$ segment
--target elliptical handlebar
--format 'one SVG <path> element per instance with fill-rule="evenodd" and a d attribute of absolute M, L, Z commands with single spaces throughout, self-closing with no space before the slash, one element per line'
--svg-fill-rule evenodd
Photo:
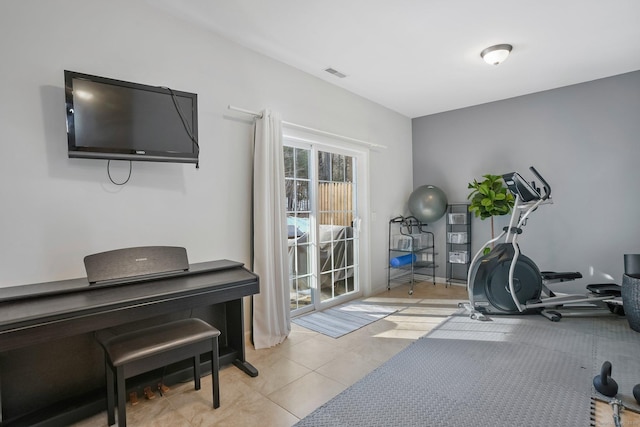
<path fill-rule="evenodd" d="M 542 197 L 542 200 L 546 200 L 550 197 L 551 193 L 551 188 L 547 181 L 543 178 L 537 170 L 532 166 L 529 167 L 531 168 L 529 168 L 534 175 L 542 182 L 544 194 Z"/>
<path fill-rule="evenodd" d="M 529 169 L 530 169 L 537 179 L 539 179 L 543 186 L 543 191 L 536 187 L 535 181 L 528 182 L 518 172 L 512 172 L 502 175 L 502 177 L 509 190 L 514 196 L 518 195 L 522 203 L 529 204 L 550 201 L 551 188 L 547 181 L 542 176 L 532 165 Z"/>

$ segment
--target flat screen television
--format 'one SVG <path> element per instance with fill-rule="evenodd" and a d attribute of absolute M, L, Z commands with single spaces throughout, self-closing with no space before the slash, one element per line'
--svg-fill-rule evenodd
<path fill-rule="evenodd" d="M 197 139 L 197 95 L 164 87 L 153 86 L 117 80 L 65 70 L 66 114 L 69 158 L 83 158 L 187 163 L 198 164 L 199 150 Z"/>

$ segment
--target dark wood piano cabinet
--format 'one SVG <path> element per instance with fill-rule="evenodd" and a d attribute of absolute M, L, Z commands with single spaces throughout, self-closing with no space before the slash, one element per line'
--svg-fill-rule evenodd
<path fill-rule="evenodd" d="M 4 288 L 0 289 L 0 426 L 26 425 L 57 426 L 65 425 L 106 408 L 104 392 L 104 362 L 102 352 L 93 337 L 93 332 L 105 329 L 125 331 L 186 317 L 200 317 L 220 330 L 220 364 L 233 363 L 249 375 L 256 376 L 258 371 L 245 360 L 243 297 L 259 293 L 259 278 L 240 263 L 225 260 L 190 265 L 189 271 L 175 275 L 106 285 L 90 285 L 85 278 Z M 186 380 L 190 372 L 187 366 L 173 365 L 152 377 L 134 379 L 128 389 L 140 387 L 147 381 L 157 381 L 160 374 L 166 383 Z"/>

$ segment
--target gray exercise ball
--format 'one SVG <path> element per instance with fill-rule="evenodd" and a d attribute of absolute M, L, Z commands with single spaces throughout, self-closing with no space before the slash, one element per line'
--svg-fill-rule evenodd
<path fill-rule="evenodd" d="M 446 211 L 448 203 L 445 193 L 438 187 L 431 185 L 423 185 L 414 190 L 410 196 L 408 206 L 411 213 L 420 221 L 424 223 L 431 223 L 436 221 L 442 217 Z"/>

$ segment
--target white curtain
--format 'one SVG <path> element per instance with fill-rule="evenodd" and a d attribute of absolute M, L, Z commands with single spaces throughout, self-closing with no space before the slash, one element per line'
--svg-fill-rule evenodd
<path fill-rule="evenodd" d="M 281 118 L 279 114 L 265 110 L 261 118 L 256 121 L 254 141 L 253 214 L 253 271 L 260 276 L 260 293 L 253 296 L 253 341 L 256 349 L 272 347 L 284 341 L 291 329 L 290 322 L 290 305 L 287 248 L 285 184 Z"/>

